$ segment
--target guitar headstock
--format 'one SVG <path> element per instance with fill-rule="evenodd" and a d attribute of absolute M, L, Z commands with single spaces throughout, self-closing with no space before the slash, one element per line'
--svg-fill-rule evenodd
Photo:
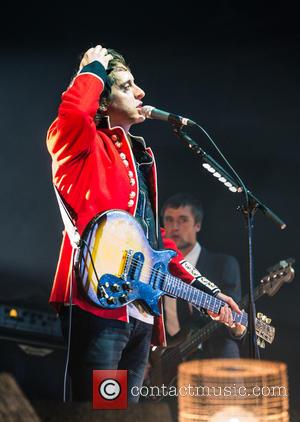
<path fill-rule="evenodd" d="M 273 341 L 275 336 L 275 327 L 274 327 L 270 325 L 272 319 L 263 314 L 259 312 L 258 311 L 255 325 L 257 338 L 257 343 L 259 347 L 264 348 L 265 348 L 265 342 L 268 342 L 270 345 Z"/>
<path fill-rule="evenodd" d="M 288 283 L 293 280 L 295 275 L 295 271 L 292 266 L 295 262 L 294 258 L 289 258 L 285 260 L 282 260 L 277 264 L 267 269 L 268 275 L 264 277 L 261 281 L 261 286 L 264 293 L 270 296 L 274 296 L 284 283 Z"/>

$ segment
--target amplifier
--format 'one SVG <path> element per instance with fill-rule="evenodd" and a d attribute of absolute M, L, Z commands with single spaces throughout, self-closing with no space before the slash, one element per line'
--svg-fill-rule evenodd
<path fill-rule="evenodd" d="M 24 340 L 29 344 L 54 348 L 65 348 L 61 331 L 60 321 L 57 315 L 53 312 L 47 312 L 25 308 L 18 306 L 13 306 L 6 304 L 0 304 L 0 338 L 18 342 Z"/>
<path fill-rule="evenodd" d="M 28 398 L 34 400 L 62 400 L 63 394 L 63 384 L 66 359 L 66 349 L 61 331 L 59 318 L 54 313 L 5 304 L 0 304 L 0 347 L 1 353 L 0 368 L 0 372 L 6 372 L 12 375 Z"/>

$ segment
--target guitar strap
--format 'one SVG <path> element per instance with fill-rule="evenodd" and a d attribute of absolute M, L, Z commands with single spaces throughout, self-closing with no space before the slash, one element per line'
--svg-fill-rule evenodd
<path fill-rule="evenodd" d="M 76 226 L 70 214 L 64 201 L 55 185 L 53 184 L 54 189 L 55 193 L 58 203 L 62 219 L 72 247 L 73 248 L 72 252 L 71 261 L 73 263 L 72 267 L 71 278 L 69 285 L 69 301 L 68 305 L 69 311 L 69 324 L 67 342 L 67 353 L 64 373 L 63 394 L 63 402 L 66 402 L 67 386 L 67 380 L 69 364 L 71 344 L 72 318 L 73 292 L 73 288 L 74 264 L 76 260 L 79 256 L 79 251 L 81 242 L 81 238 Z"/>
<path fill-rule="evenodd" d="M 73 248 L 73 249 L 77 249 L 80 247 L 81 239 L 80 235 L 75 224 L 74 223 L 72 218 L 58 190 L 55 185 L 53 185 L 56 196 L 58 203 L 62 219 L 71 244 Z"/>

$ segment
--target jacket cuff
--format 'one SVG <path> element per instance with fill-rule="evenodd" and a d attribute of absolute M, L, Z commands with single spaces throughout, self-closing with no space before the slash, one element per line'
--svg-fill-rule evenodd
<path fill-rule="evenodd" d="M 106 71 L 103 65 L 98 61 L 94 61 L 90 63 L 82 68 L 78 74 L 87 73 L 93 74 L 97 76 L 102 79 L 103 83 L 104 84 L 105 84 L 107 80 L 107 76 Z"/>

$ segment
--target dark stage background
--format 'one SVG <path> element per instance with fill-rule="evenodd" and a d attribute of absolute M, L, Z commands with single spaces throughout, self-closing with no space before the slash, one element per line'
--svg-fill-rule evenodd
<path fill-rule="evenodd" d="M 292 407 L 296 406 L 296 394 L 300 392 L 297 377 L 299 370 L 299 288 L 297 273 L 297 262 L 300 258 L 298 236 L 299 197 L 298 190 L 300 116 L 299 93 L 299 33 L 295 10 L 287 3 L 281 6 L 248 4 L 248 8 L 230 0 L 205 4 L 200 2 L 197 8 L 188 5 L 162 10 L 153 4 L 146 9 L 145 4 L 104 7 L 95 3 L 86 9 L 42 4 L 38 10 L 22 6 L 8 14 L 9 28 L 1 33 L 2 51 L 0 72 L 1 110 L 1 145 L 0 168 L 2 185 L 1 214 L 0 302 L 50 310 L 47 302 L 55 269 L 63 227 L 51 183 L 51 163 L 45 144 L 46 130 L 55 117 L 61 94 L 76 70 L 79 54 L 97 43 L 120 50 L 128 60 L 137 81 L 146 92 L 144 103 L 190 117 L 207 130 L 251 191 L 287 223 L 287 229 L 282 231 L 260 212 L 256 213 L 253 245 L 256 284 L 269 267 L 284 258 L 296 258 L 296 276 L 292 284 L 283 286 L 274 298 L 264 297 L 257 302 L 257 308 L 272 317 L 277 333 L 274 343 L 261 353 L 261 358 L 285 361 L 288 365 L 291 389 Z M 143 135 L 157 154 L 160 204 L 170 195 L 180 191 L 194 193 L 204 203 L 205 219 L 199 240 L 211 250 L 236 255 L 241 266 L 243 278 L 243 293 L 247 293 L 247 235 L 242 215 L 237 209 L 243 197 L 231 193 L 201 168 L 201 162 L 173 134 L 168 123 L 147 120 L 143 125 L 132 128 L 133 133 Z M 221 162 L 203 134 L 193 130 L 192 135 L 208 153 Z"/>

